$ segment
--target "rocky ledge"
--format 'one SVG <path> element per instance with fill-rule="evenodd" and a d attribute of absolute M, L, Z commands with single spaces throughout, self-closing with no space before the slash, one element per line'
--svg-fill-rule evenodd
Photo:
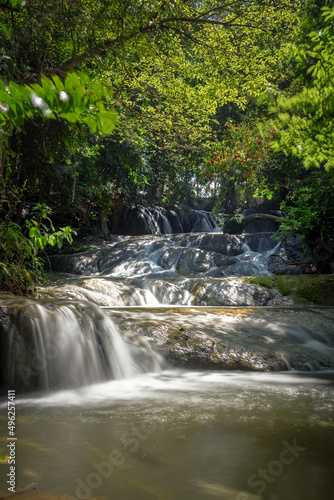
<path fill-rule="evenodd" d="M 286 321 L 282 322 L 282 311 L 275 309 L 268 310 L 267 321 L 263 316 L 263 310 L 255 309 L 236 309 L 232 311 L 213 309 L 206 309 L 202 312 L 185 310 L 183 320 L 142 318 L 136 321 L 136 335 L 126 322 L 120 321 L 119 328 L 135 342 L 138 335 L 147 338 L 152 348 L 159 353 L 173 366 L 201 369 L 261 371 L 285 371 L 289 370 L 312 371 L 334 369 L 334 333 L 332 328 L 333 310 L 328 310 L 325 314 L 319 309 L 308 310 L 308 315 L 297 307 L 283 312 Z M 199 316 L 195 322 L 187 320 L 190 314 Z M 319 314 L 323 314 L 321 326 L 318 322 Z"/>

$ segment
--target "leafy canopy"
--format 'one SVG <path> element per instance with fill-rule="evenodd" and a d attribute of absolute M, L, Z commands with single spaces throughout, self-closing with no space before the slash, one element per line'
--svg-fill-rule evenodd
<path fill-rule="evenodd" d="M 26 119 L 38 114 L 46 118 L 63 119 L 72 123 L 83 123 L 88 125 L 91 133 L 98 131 L 104 134 L 110 134 L 116 123 L 117 118 L 114 111 L 105 109 L 105 105 L 109 105 L 111 96 L 101 83 L 93 82 L 83 73 L 70 72 L 63 82 L 57 75 L 51 78 L 41 77 L 41 84 L 33 83 L 26 85 L 20 85 L 12 81 L 7 84 L 0 78 L 0 130 L 3 136 L 11 134 L 14 128 L 23 125 Z"/>
<path fill-rule="evenodd" d="M 233 101 L 243 108 L 251 97 L 256 97 L 271 85 L 279 81 L 298 26 L 299 2 L 268 0 L 204 0 L 200 2 L 177 0 L 170 2 L 162 0 L 116 0 L 112 2 L 80 0 L 67 1 L 49 0 L 45 2 L 26 0 L 22 8 L 0 9 L 0 21 L 10 28 L 11 34 L 4 47 L 8 60 L 8 72 L 16 75 L 15 80 L 38 80 L 43 76 L 57 75 L 62 78 L 70 71 L 81 69 L 92 78 L 101 77 L 107 87 L 112 86 L 114 105 L 119 117 L 118 131 L 121 136 L 143 145 L 147 137 L 153 134 L 160 139 L 156 143 L 160 149 L 169 148 L 191 150 L 211 136 L 211 121 L 218 105 Z"/>
<path fill-rule="evenodd" d="M 278 115 L 269 123 L 278 131 L 278 137 L 273 145 L 275 150 L 281 150 L 286 154 L 290 154 L 303 159 L 306 168 L 313 166 L 318 167 L 325 165 L 326 170 L 334 169 L 334 122 L 333 117 L 334 107 L 334 9 L 326 6 L 321 8 L 321 21 L 319 29 L 310 31 L 294 52 L 294 57 L 299 66 L 304 68 L 309 76 L 299 93 L 291 96 L 281 96 L 276 99 L 276 103 L 270 107 L 269 111 Z"/>

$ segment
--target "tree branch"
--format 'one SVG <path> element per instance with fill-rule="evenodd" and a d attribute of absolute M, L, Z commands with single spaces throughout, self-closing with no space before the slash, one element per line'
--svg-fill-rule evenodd
<path fill-rule="evenodd" d="M 159 28 L 162 29 L 170 29 L 175 27 L 167 25 L 174 23 L 204 24 L 229 28 L 234 27 L 240 27 L 266 30 L 254 22 L 254 24 L 248 21 L 245 23 L 234 23 L 240 16 L 240 14 L 235 16 L 233 20 L 227 21 L 218 21 L 201 17 L 193 17 L 181 16 L 165 18 L 155 22 L 149 21 L 148 24 L 125 36 L 123 35 L 114 39 L 104 41 L 101 45 L 91 48 L 80 54 L 74 56 L 59 67 L 56 71 L 61 73 L 65 73 L 75 68 L 88 59 L 90 59 L 96 56 L 105 56 L 108 50 L 120 43 L 129 41 L 137 37 L 139 33 L 143 34 L 153 32 Z"/>

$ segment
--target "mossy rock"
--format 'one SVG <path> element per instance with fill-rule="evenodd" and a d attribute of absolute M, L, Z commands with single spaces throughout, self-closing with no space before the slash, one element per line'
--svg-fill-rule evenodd
<path fill-rule="evenodd" d="M 274 281 L 273 277 L 269 276 L 260 276 L 252 278 L 248 281 L 249 283 L 254 284 L 265 287 L 265 288 L 272 289 L 274 285 L 273 281 Z"/>
<path fill-rule="evenodd" d="M 315 275 L 290 275 L 268 276 L 261 276 L 249 278 L 244 278 L 249 283 L 258 285 L 266 288 L 275 289 L 284 296 L 290 296 L 296 303 L 307 301 L 319 305 L 334 306 L 334 275 Z"/>
<path fill-rule="evenodd" d="M 303 298 L 312 302 L 316 304 L 323 305 L 334 305 L 334 278 L 333 274 L 328 276 L 321 276 L 313 280 L 309 283 L 307 285 L 301 286 L 295 291 L 299 298 Z"/>

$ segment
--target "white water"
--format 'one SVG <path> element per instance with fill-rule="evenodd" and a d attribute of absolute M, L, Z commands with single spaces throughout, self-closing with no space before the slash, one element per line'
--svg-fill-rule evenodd
<path fill-rule="evenodd" d="M 299 307 L 293 308 L 240 308 L 194 307 L 195 289 L 207 282 L 213 288 L 221 279 L 211 279 L 209 273 L 216 270 L 214 256 L 208 258 L 191 244 L 203 241 L 196 235 L 191 235 L 191 243 L 185 248 L 182 238 L 145 237 L 107 245 L 103 250 L 100 272 L 82 277 L 63 278 L 44 291 L 45 300 L 1 298 L 1 304 L 10 309 L 5 337 L 1 331 L 1 364 L 7 351 L 5 388 L 12 389 L 17 384 L 22 391 L 31 390 L 16 396 L 17 435 L 18 440 L 17 487 L 23 487 L 32 482 L 39 482 L 38 493 L 25 494 L 27 499 L 50 500 L 101 498 L 109 500 L 207 500 L 218 498 L 229 500 L 332 500 L 334 428 L 333 386 L 334 344 L 334 308 Z M 233 358 L 242 345 L 247 357 L 256 357 L 260 344 L 271 355 L 285 359 L 287 367 L 297 357 L 307 372 L 259 373 L 175 369 L 165 365 L 159 355 L 152 351 L 152 327 L 164 340 L 168 328 L 206 339 L 212 344 L 222 343 Z M 244 252 L 232 257 L 235 262 L 223 266 L 225 275 L 268 274 L 265 263 L 269 253 L 253 252 L 244 245 Z M 8 430 L 7 399 L 6 394 L 0 403 L 0 457 L 5 457 Z M 288 456 L 289 464 L 280 462 L 281 451 L 298 444 L 298 454 Z M 8 463 L 0 465 L 0 494 L 8 490 L 3 471 L 8 472 Z M 180 258 L 186 268 L 188 256 L 184 249 L 190 250 L 192 273 L 181 270 Z M 259 475 L 261 470 L 267 471 L 268 481 Z M 107 307 L 102 312 L 94 303 Z M 238 287 L 229 292 L 238 295 Z"/>
<path fill-rule="evenodd" d="M 4 362 L 5 366 L 3 370 L 5 379 L 9 387 L 17 387 L 21 390 L 50 390 L 80 387 L 102 381 L 132 377 L 139 373 L 161 369 L 162 359 L 150 350 L 148 345 L 139 342 L 130 344 L 120 334 L 112 319 L 94 304 L 83 302 L 56 301 L 54 303 L 20 299 L 8 299 L 1 304 L 7 306 L 11 312 L 8 318 L 6 338 L 9 345 L 7 358 Z M 14 312 L 19 303 L 19 312 Z"/>
<path fill-rule="evenodd" d="M 231 248 L 226 248 L 227 255 L 201 249 L 203 234 L 193 234 L 191 235 L 179 235 L 171 237 L 145 236 L 134 238 L 127 238 L 123 241 L 104 245 L 99 262 L 100 271 L 82 278 L 69 278 L 51 287 L 42 290 L 43 296 L 75 300 L 87 300 L 101 306 L 132 306 L 136 305 L 151 306 L 162 304 L 185 305 L 206 305 L 206 299 L 196 298 L 195 293 L 207 280 L 226 278 L 236 276 L 269 275 L 267 264 L 270 255 L 276 252 L 280 243 L 262 252 L 253 252 L 247 244 L 240 244 L 237 251 L 238 255 L 231 254 Z M 243 299 L 237 300 L 241 283 L 233 282 L 225 286 L 230 288 L 230 294 L 225 290 L 226 305 L 241 305 Z M 228 302 L 228 295 L 234 298 L 232 302 Z M 245 305 L 254 305 L 250 299 Z M 214 303 L 214 297 L 210 297 L 210 304 Z M 217 301 L 217 305 L 225 304 Z"/>

